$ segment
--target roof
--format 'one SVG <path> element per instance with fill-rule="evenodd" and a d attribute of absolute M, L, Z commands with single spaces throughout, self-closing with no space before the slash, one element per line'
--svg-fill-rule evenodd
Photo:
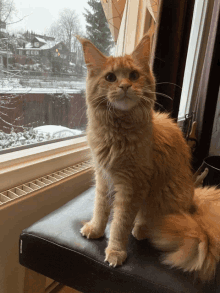
<path fill-rule="evenodd" d="M 17 49 L 22 50 L 44 50 L 53 48 L 57 43 L 53 41 L 50 41 L 46 43 L 45 44 L 38 48 L 33 47 L 31 43 L 26 44 L 24 49 L 22 46 L 21 48 L 17 48 Z"/>
<path fill-rule="evenodd" d="M 58 44 L 60 43 L 58 41 L 57 43 L 54 41 L 48 41 L 46 44 L 40 47 L 41 50 L 51 49 L 52 48 Z"/>
<path fill-rule="evenodd" d="M 26 44 L 24 49 L 22 46 L 21 48 L 17 48 L 17 49 L 22 50 L 46 50 L 50 49 L 63 42 L 47 41 L 45 44 L 38 48 L 34 48 L 31 43 Z"/>
<path fill-rule="evenodd" d="M 35 37 L 39 42 L 46 43 L 45 39 L 38 37 L 35 36 Z"/>
<path fill-rule="evenodd" d="M 31 48 L 32 46 L 32 44 L 31 43 L 27 43 L 25 46 L 25 48 Z"/>

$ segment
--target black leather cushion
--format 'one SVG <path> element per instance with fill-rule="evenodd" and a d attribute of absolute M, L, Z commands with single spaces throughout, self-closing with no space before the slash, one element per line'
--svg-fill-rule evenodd
<path fill-rule="evenodd" d="M 20 237 L 20 244 L 22 242 L 22 247 L 20 247 L 20 256 L 19 260 L 22 265 L 68 286 L 85 293 L 103 293 L 107 292 L 130 293 L 163 292 L 220 292 L 220 286 L 219 281 L 220 275 L 218 266 L 216 279 L 212 282 L 208 284 L 203 284 L 195 280 L 194 276 L 161 264 L 159 259 L 160 255 L 159 251 L 153 248 L 147 240 L 138 241 L 131 235 L 129 240 L 128 253 L 128 257 L 123 266 L 115 268 L 110 267 L 104 260 L 104 251 L 107 245 L 110 224 L 107 225 L 105 236 L 97 240 L 88 240 L 80 235 L 80 228 L 83 226 L 82 221 L 87 221 L 91 219 L 93 210 L 94 194 L 94 187 L 79 196 L 23 231 Z"/>

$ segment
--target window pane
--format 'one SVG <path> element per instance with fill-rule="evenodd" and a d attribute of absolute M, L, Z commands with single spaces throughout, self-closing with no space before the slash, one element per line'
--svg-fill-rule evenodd
<path fill-rule="evenodd" d="M 85 93 L 86 79 L 86 69 L 81 45 L 74 35 L 77 34 L 93 41 L 104 54 L 108 55 L 113 49 L 113 41 L 101 4 L 100 0 L 82 0 L 77 2 L 69 0 L 58 1 L 46 0 L 14 0 L 12 7 L 10 0 L 3 0 L 0 9 L 0 95 L 1 99 L 0 108 L 0 150 L 10 149 L 22 146 L 34 144 L 64 137 L 69 138 L 84 133 L 87 122 L 86 115 Z"/>

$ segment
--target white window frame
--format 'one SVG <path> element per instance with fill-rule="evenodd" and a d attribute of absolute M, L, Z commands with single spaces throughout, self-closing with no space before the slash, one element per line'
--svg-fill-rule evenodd
<path fill-rule="evenodd" d="M 2 192 L 13 187 L 46 175 L 67 167 L 76 164 L 85 160 L 89 160 L 91 156 L 90 149 L 88 145 L 86 136 L 82 137 L 59 142 L 53 143 L 13 152 L 0 155 L 0 192 Z M 134 35 L 131 42 L 129 40 L 129 49 L 135 47 L 136 36 Z"/>
<path fill-rule="evenodd" d="M 0 155 L 0 192 L 2 192 L 13 187 L 27 182 L 35 179 L 52 173 L 59 170 L 67 167 L 81 162 L 90 159 L 90 154 L 89 147 L 87 141 L 86 136 L 83 137 L 75 138 L 59 142 L 52 143 L 41 146 L 34 147 L 27 149 L 12 152 Z"/>
<path fill-rule="evenodd" d="M 185 119 L 185 115 L 189 113 L 192 97 L 196 76 L 196 72 L 198 67 L 199 59 L 202 43 L 202 39 L 204 31 L 205 25 L 204 27 L 208 4 L 208 0 L 196 0 L 195 3 L 193 16 L 192 23 L 192 27 L 190 35 L 188 50 L 184 75 L 182 90 L 179 109 L 178 118 L 178 123 L 181 125 Z"/>

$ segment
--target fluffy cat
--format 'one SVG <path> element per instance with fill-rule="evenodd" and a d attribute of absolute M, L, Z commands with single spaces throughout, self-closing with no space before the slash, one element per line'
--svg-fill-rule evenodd
<path fill-rule="evenodd" d="M 132 54 L 119 57 L 106 57 L 88 40 L 77 37 L 83 47 L 85 62 L 88 70 L 87 75 L 86 98 L 88 123 L 87 128 L 87 137 L 94 163 L 96 186 L 94 214 L 91 220 L 82 227 L 81 234 L 89 238 L 98 238 L 104 235 L 105 229 L 111 208 L 113 208 L 113 219 L 111 224 L 109 244 L 105 251 L 107 263 L 112 266 L 122 265 L 127 256 L 126 248 L 130 232 L 138 240 L 148 238 L 159 249 L 165 251 L 163 263 L 189 271 L 198 271 L 201 280 L 209 280 L 214 276 L 216 266 L 220 256 L 220 192 L 214 188 L 194 188 L 194 181 L 190 163 L 191 159 L 191 152 L 177 124 L 165 113 L 156 113 L 153 109 L 156 98 L 155 93 L 155 78 L 149 65 L 150 47 L 150 36 L 146 34 Z M 109 196 L 113 197 L 113 205 L 109 206 Z"/>

